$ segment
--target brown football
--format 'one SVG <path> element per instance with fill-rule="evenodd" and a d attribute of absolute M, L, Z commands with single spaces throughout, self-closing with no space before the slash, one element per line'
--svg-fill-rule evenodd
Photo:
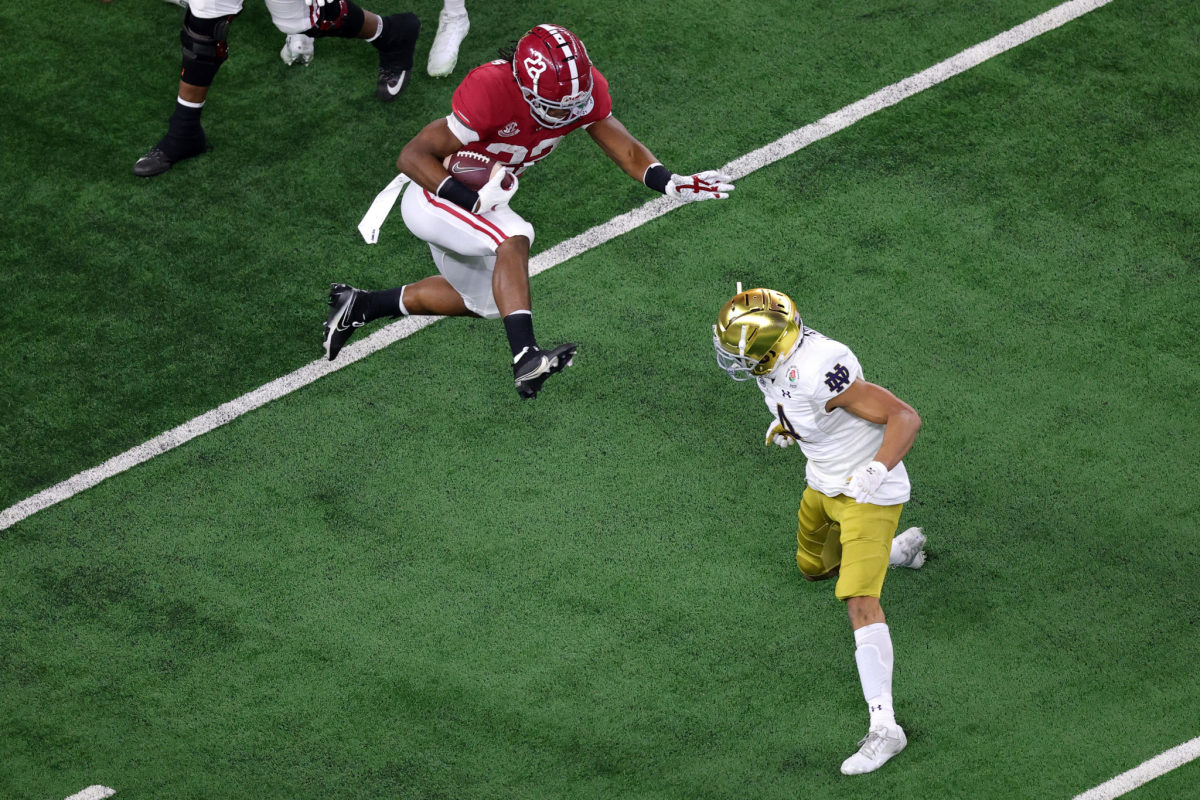
<path fill-rule="evenodd" d="M 462 150 L 447 156 L 442 163 L 452 176 L 472 190 L 478 192 L 498 170 L 504 169 L 503 163 L 484 154 L 471 151 Z M 507 175 L 502 182 L 502 187 L 506 189 L 510 188 L 512 184 L 512 175 Z"/>

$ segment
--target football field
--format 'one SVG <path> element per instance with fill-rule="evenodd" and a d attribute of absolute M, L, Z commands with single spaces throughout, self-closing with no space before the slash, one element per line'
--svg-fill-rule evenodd
<path fill-rule="evenodd" d="M 1200 797 L 1200 540 L 1200 334 L 1200 83 L 1200 10 L 1192 0 L 819 2 L 468 2 L 472 26 L 451 79 L 423 74 L 440 3 L 416 1 L 423 27 L 413 84 L 393 105 L 374 99 L 375 51 L 359 42 L 320 40 L 310 67 L 285 67 L 266 8 L 248 0 L 203 116 L 212 152 L 147 181 L 129 169 L 162 134 L 177 84 L 179 8 L 159 0 L 72 0 L 44 27 L 5 6 L 0 160 L 6 355 L 0 369 L 0 799 L 58 800 L 98 784 L 125 798 L 1135 798 Z M 539 340 L 578 342 L 577 361 L 529 403 L 514 393 L 502 325 L 467 318 L 369 327 L 333 366 L 318 359 L 329 282 L 388 288 L 432 273 L 428 250 L 394 214 L 373 246 L 354 229 L 410 136 L 447 110 L 456 81 L 533 25 L 548 20 L 573 28 L 611 84 L 615 115 L 676 173 L 731 166 L 739 177 L 731 200 L 666 209 L 578 132 L 525 175 L 512 205 L 535 225 L 533 299 Z M 853 347 L 868 376 L 920 410 L 925 425 L 906 463 L 914 485 L 901 525 L 921 525 L 930 539 L 925 568 L 891 572 L 882 595 L 896 649 L 895 708 L 910 745 L 878 773 L 845 778 L 837 769 L 867 728 L 848 623 L 830 585 L 802 581 L 793 560 L 803 456 L 761 445 L 769 417 L 754 386 L 730 382 L 712 358 L 711 324 L 738 281 L 790 293 L 808 325 Z"/>

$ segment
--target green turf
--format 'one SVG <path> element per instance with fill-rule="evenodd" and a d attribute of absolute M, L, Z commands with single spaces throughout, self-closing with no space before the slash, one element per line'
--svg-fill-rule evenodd
<path fill-rule="evenodd" d="M 0 797 L 60 798 L 96 782 L 118 789 L 117 797 L 680 798 L 1071 797 L 1197 734 L 1196 542 L 1197 340 L 1197 12 L 1189 3 L 1119 1 L 741 180 L 733 200 L 684 208 L 534 278 L 539 337 L 580 342 L 580 358 L 533 403 L 518 402 L 504 367 L 504 334 L 494 322 L 449 320 L 0 533 Z M 375 248 L 362 245 L 354 228 L 406 138 L 445 109 L 453 83 L 418 77 L 400 103 L 380 109 L 372 96 L 370 49 L 320 41 L 311 68 L 285 69 L 265 11 L 253 3 L 234 27 L 236 49 L 204 114 L 215 152 L 149 182 L 128 175 L 133 160 L 160 135 L 174 81 L 177 11 L 165 3 L 118 0 L 63 12 L 89 35 L 90 63 L 113 65 L 96 87 L 75 76 L 81 37 L 40 30 L 7 57 L 0 124 L 8 232 L 0 247 L 10 291 L 0 501 L 8 505 L 316 358 L 323 288 L 333 278 L 386 287 L 427 274 L 428 252 L 394 219 Z M 712 168 L 1049 8 L 1048 2 L 859 3 L 791 4 L 524 4 L 514 23 L 503 8 L 475 8 L 462 62 L 478 63 L 527 26 L 551 17 L 577 29 L 613 85 L 618 116 L 669 165 Z M 926 424 L 907 463 L 915 488 L 904 518 L 930 534 L 928 565 L 889 576 L 884 597 L 897 650 L 896 705 L 911 746 L 882 772 L 849 780 L 836 770 L 866 726 L 847 622 L 829 587 L 799 581 L 791 553 L 803 458 L 760 446 L 767 416 L 755 387 L 729 382 L 712 361 L 709 326 L 737 280 L 789 290 L 810 325 L 853 346 L 869 376 L 918 407 Z M 580 133 L 522 181 L 520 210 L 537 224 L 535 252 L 647 200 Z M 1195 762 L 1132 793 L 1131 798 L 1185 797 L 1198 776 Z M 3 9 L 0 33 L 13 40 L 17 12 Z M 437 6 L 419 5 L 429 43 Z"/>

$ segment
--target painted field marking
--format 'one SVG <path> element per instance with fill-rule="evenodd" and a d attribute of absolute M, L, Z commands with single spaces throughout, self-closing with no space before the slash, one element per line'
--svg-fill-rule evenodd
<path fill-rule="evenodd" d="M 115 794 L 115 790 L 101 785 L 94 785 L 86 788 L 77 793 L 65 798 L 65 800 L 103 800 Z"/>
<path fill-rule="evenodd" d="M 1168 772 L 1184 765 L 1200 757 L 1200 736 L 1181 744 L 1106 782 L 1088 791 L 1076 796 L 1073 800 L 1113 800 Z"/>
<path fill-rule="evenodd" d="M 344 348 L 335 363 L 319 359 L 146 442 L 17 503 L 0 513 L 0 530 L 4 530 L 31 515 L 71 497 L 119 473 L 170 450 L 353 363 L 443 318 L 439 317 L 405 317 Z M 869 116 L 1107 4 L 1113 0 L 1070 0 L 1005 32 L 969 48 L 921 72 L 897 82 L 725 165 L 722 169 L 736 180 L 778 161 Z M 531 259 L 529 273 L 533 276 L 611 240 L 681 206 L 664 196 L 553 246 Z"/>

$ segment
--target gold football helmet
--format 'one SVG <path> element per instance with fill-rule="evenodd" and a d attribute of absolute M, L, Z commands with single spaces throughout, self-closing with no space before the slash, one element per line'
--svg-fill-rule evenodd
<path fill-rule="evenodd" d="M 786 360 L 800 343 L 804 330 L 802 320 L 793 302 L 787 295 L 771 289 L 759 288 L 742 291 L 739 283 L 739 292 L 721 308 L 714 330 L 713 340 L 718 364 L 735 380 L 743 381 L 767 375 L 780 363 Z"/>

